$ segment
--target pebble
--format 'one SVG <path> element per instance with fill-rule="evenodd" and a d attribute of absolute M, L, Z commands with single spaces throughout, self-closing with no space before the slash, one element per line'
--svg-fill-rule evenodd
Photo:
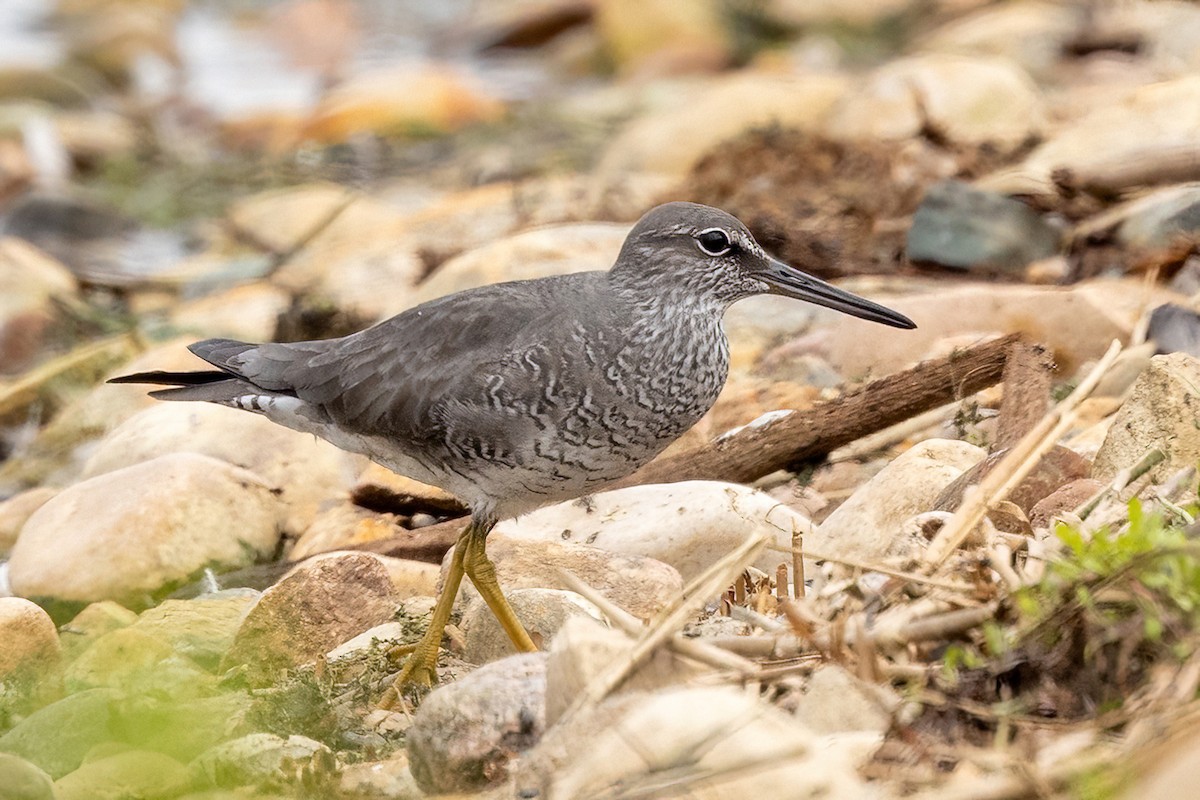
<path fill-rule="evenodd" d="M 41 769 L 25 759 L 6 753 L 0 753 L 0 782 L 5 800 L 55 800 L 52 778 Z"/>
<path fill-rule="evenodd" d="M 1048 527 L 1056 516 L 1073 511 L 1086 502 L 1107 485 L 1103 482 L 1089 478 L 1080 478 L 1064 485 L 1038 502 L 1029 512 L 1029 524 L 1035 529 Z"/>
<path fill-rule="evenodd" d="M 488 555 L 494 564 L 498 581 L 505 592 L 526 588 L 566 589 L 559 576 L 559 570 L 569 571 L 629 613 L 644 619 L 651 617 L 677 597 L 684 585 L 677 569 L 656 560 L 642 556 L 616 554 L 596 547 L 570 542 L 515 540 L 494 532 L 488 536 Z M 459 595 L 459 604 L 464 607 L 478 599 L 478 592 L 465 580 Z M 442 566 L 444 576 L 451 554 L 447 553 Z"/>
<path fill-rule="evenodd" d="M 594 605 L 575 592 L 557 589 L 525 588 L 509 592 L 506 596 L 515 613 L 539 650 L 544 649 L 570 618 L 579 617 L 602 621 L 604 616 Z M 465 611 L 460 626 L 464 635 L 463 659 L 473 664 L 485 664 L 517 652 L 486 604 L 475 602 Z"/>
<path fill-rule="evenodd" d="M 26 759 L 56 779 L 78 768 L 91 748 L 112 738 L 114 722 L 113 704 L 120 696 L 117 691 L 110 689 L 92 689 L 71 694 L 56 702 L 41 708 L 21 720 L 0 738 L 0 752 L 10 753 Z"/>
<path fill-rule="evenodd" d="M 546 654 L 535 653 L 512 656 L 484 666 L 453 683 L 438 688 L 422 702 L 407 733 L 407 750 L 412 774 L 423 791 L 432 794 L 475 791 L 505 781 L 511 760 L 538 741 L 545 725 Z"/>
<path fill-rule="evenodd" d="M 0 650 L 0 683 L 10 684 L 23 684 L 35 678 L 48 678 L 58 668 L 62 653 L 55 624 L 43 609 L 30 601 L 15 597 L 2 597 L 0 601 L 0 642 L 4 643 Z"/>
<path fill-rule="evenodd" d="M 359 557 L 367 557 L 374 560 L 385 569 L 391 581 L 394 597 L 398 600 L 408 600 L 412 598 L 436 596 L 440 571 L 437 564 L 414 560 L 397 558 L 374 553 L 349 550 L 335 551 L 323 552 L 305 560 L 302 564 L 309 564 L 326 558 Z M 299 564 L 286 574 L 290 575 L 305 567 Z"/>
<path fill-rule="evenodd" d="M 283 737 L 268 733 L 252 733 L 233 740 L 215 745 L 193 759 L 187 769 L 191 784 L 199 786 L 223 786 L 258 785 L 294 780 L 306 769 L 311 770 L 323 763 L 333 764 L 333 754 L 327 746 L 310 738 L 298 735 Z"/>
<path fill-rule="evenodd" d="M 847 731 L 867 731 L 883 735 L 891 727 L 894 714 L 901 704 L 901 699 L 888 689 L 862 681 L 839 664 L 827 664 L 816 669 L 811 675 L 794 711 L 795 717 L 817 734 L 829 734 Z"/>
<path fill-rule="evenodd" d="M 245 664 L 245 678 L 251 685 L 269 685 L 279 670 L 308 663 L 365 630 L 392 619 L 400 603 L 386 568 L 370 554 L 343 553 L 303 562 L 281 581 L 263 592 L 242 623 L 223 663 L 222 670 Z"/>
<path fill-rule="evenodd" d="M 869 561 L 895 556 L 909 557 L 927 542 L 922 539 L 898 539 L 896 535 L 909 517 L 929 509 L 940 494 L 951 482 L 986 456 L 983 449 L 961 441 L 932 439 L 919 443 L 903 453 L 854 493 L 805 539 L 805 545 L 822 554 Z"/>
<path fill-rule="evenodd" d="M 790 547 L 793 530 L 804 533 L 812 530 L 812 522 L 763 492 L 739 485 L 714 481 L 688 481 L 676 483 L 636 486 L 596 494 L 584 499 L 556 504 L 498 524 L 494 534 L 514 539 L 549 542 L 571 542 L 589 545 L 617 554 L 650 558 L 666 563 L 678 570 L 684 581 L 691 580 L 732 550 L 754 536 L 765 535 L 778 546 Z M 788 557 L 764 550 L 752 565 L 772 574 L 777 564 Z"/>
<path fill-rule="evenodd" d="M 280 534 L 281 506 L 268 485 L 251 472 L 210 457 L 189 453 L 174 453 L 100 475 L 64 489 L 35 512 L 26 523 L 8 564 L 13 591 L 20 596 L 84 602 L 107 599 L 142 607 L 150 595 L 207 567 L 240 568 L 273 553 Z"/>

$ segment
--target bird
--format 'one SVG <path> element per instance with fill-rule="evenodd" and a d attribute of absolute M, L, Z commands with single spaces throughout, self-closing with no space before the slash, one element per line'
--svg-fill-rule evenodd
<path fill-rule="evenodd" d="M 712 407 L 725 383 L 730 361 L 722 315 L 736 301 L 758 295 L 779 294 L 901 329 L 917 327 L 907 316 L 816 278 L 769 255 L 737 218 L 719 209 L 695 203 L 673 202 L 652 208 L 633 225 L 611 269 L 486 285 L 431 300 L 358 332 L 339 338 L 288 343 L 249 343 L 220 338 L 198 341 L 188 348 L 211 368 L 184 372 L 151 371 L 114 378 L 111 382 L 163 385 L 149 395 L 165 401 L 205 401 L 258 414 L 280 425 L 315 435 L 402 474 L 451 492 L 470 509 L 470 520 L 457 540 L 427 632 L 407 658 L 388 694 L 393 698 L 408 686 L 429 687 L 437 682 L 437 656 L 462 578 L 469 578 L 519 651 L 537 649 L 506 600 L 486 552 L 486 537 L 496 524 L 551 503 L 587 496 L 635 472 L 688 430 Z"/>

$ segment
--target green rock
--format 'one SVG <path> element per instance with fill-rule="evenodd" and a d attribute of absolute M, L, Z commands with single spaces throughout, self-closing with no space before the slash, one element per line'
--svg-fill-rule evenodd
<path fill-rule="evenodd" d="M 214 745 L 247 732 L 245 719 L 252 702 L 249 696 L 242 692 L 225 692 L 215 696 L 180 702 L 170 699 L 143 697 L 132 699 L 118 709 L 118 719 L 113 723 L 121 739 L 142 748 L 156 750 L 183 761 L 188 761 Z"/>
<path fill-rule="evenodd" d="M 244 618 L 259 596 L 258 592 L 245 589 L 236 589 L 188 600 L 167 600 L 155 607 L 143 612 L 132 627 L 136 630 L 168 643 L 178 653 L 188 657 L 206 669 L 216 671 L 225 652 L 229 649 Z"/>
<path fill-rule="evenodd" d="M 176 760 L 157 752 L 134 750 L 87 763 L 55 782 L 55 788 L 58 800 L 161 800 L 177 796 L 188 788 L 186 768 Z"/>
<path fill-rule="evenodd" d="M 114 739 L 113 730 L 113 705 L 120 695 L 114 690 L 102 688 L 76 693 L 36 711 L 0 738 L 0 752 L 17 755 L 31 762 L 47 772 L 52 778 L 58 778 L 76 769 L 82 762 L 85 755 L 97 744 Z"/>
<path fill-rule="evenodd" d="M 31 762 L 17 756 L 0 752 L 0 800 L 54 800 L 53 784 L 49 775 Z"/>
<path fill-rule="evenodd" d="M 68 663 L 85 651 L 101 636 L 132 624 L 138 617 L 134 612 L 113 601 L 105 601 L 90 603 L 72 619 L 60 627 L 60 642 L 63 648 L 64 658 Z"/>

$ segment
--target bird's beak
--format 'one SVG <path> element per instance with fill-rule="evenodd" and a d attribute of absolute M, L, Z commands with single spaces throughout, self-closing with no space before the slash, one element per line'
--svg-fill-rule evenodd
<path fill-rule="evenodd" d="M 766 268 L 757 275 L 771 287 L 771 293 L 798 299 L 829 308 L 864 319 L 899 328 L 913 329 L 917 326 L 907 317 L 886 307 L 836 287 L 790 266 L 783 262 L 768 256 Z"/>

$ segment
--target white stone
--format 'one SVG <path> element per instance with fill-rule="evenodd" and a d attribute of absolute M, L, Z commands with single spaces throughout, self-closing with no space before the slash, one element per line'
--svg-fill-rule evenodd
<path fill-rule="evenodd" d="M 805 693 L 798 703 L 794 713 L 796 717 L 816 733 L 837 733 L 847 731 L 870 731 L 882 735 L 890 728 L 894 713 L 900 704 L 900 699 L 887 689 L 864 682 L 838 664 L 827 664 L 815 670 L 809 679 Z"/>
<path fill-rule="evenodd" d="M 236 569 L 273 552 L 280 536 L 282 507 L 269 486 L 251 472 L 210 457 L 178 452 L 108 473 L 68 487 L 36 511 L 26 523 L 9 561 L 12 590 L 22 596 L 84 601 L 110 599 L 143 603 L 145 595 L 171 582 L 183 580 L 209 564 Z"/>
<path fill-rule="evenodd" d="M 365 461 L 361 457 L 353 456 L 316 437 L 291 430 L 252 413 L 207 403 L 160 402 L 134 415 L 104 437 L 84 465 L 84 479 L 149 460 L 165 454 L 185 452 L 211 456 L 255 473 L 275 490 L 288 509 L 287 525 L 291 531 L 303 531 L 315 516 L 320 505 L 345 493 Z"/>
<path fill-rule="evenodd" d="M 7 556 L 18 538 L 20 530 L 30 516 L 48 500 L 56 494 L 58 490 L 51 487 L 36 487 L 14 495 L 0 503 L 0 558 Z"/>
<path fill-rule="evenodd" d="M 496 525 L 495 533 L 514 539 L 582 543 L 620 554 L 644 556 L 672 565 L 687 582 L 748 539 L 763 534 L 779 546 L 790 547 L 793 530 L 807 534 L 814 527 L 808 519 L 764 493 L 744 486 L 714 481 L 689 481 L 669 484 L 636 486 L 600 493 L 584 499 L 557 504 Z M 790 560 L 788 555 L 765 550 L 752 565 L 772 575 L 779 562 Z"/>
<path fill-rule="evenodd" d="M 874 561 L 892 555 L 911 555 L 912 541 L 896 538 L 905 521 L 913 515 L 930 509 L 942 490 L 961 474 L 984 458 L 987 451 L 962 441 L 933 439 L 921 442 L 900 455 L 869 481 L 858 489 L 811 534 L 805 537 L 805 546 L 823 555 Z"/>

